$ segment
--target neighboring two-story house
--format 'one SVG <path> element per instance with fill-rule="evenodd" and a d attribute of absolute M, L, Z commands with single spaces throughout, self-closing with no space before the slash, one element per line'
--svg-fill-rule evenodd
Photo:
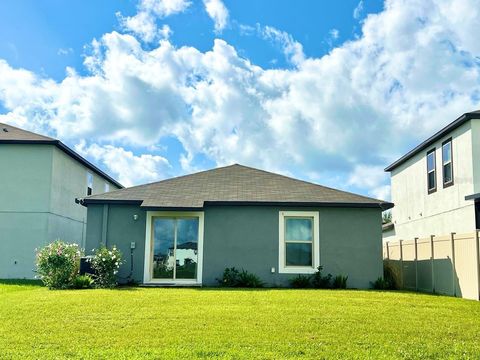
<path fill-rule="evenodd" d="M 396 205 L 392 210 L 392 218 L 393 224 L 384 225 L 384 241 L 427 237 L 431 235 L 447 235 L 452 232 L 461 233 L 471 232 L 480 227 L 480 110 L 464 114 L 386 168 L 385 170 L 391 174 L 391 186 L 392 202 Z"/>
<path fill-rule="evenodd" d="M 82 198 L 87 195 L 103 193 L 112 190 L 123 188 L 123 186 L 58 140 L 0 123 L 0 278 L 34 278 L 35 248 L 41 247 L 59 238 L 66 241 L 85 245 L 86 224 L 87 209 L 75 202 L 76 198 Z"/>

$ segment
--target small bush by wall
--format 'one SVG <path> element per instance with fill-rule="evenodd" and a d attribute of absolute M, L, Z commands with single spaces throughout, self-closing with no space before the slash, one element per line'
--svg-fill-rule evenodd
<path fill-rule="evenodd" d="M 95 254 L 91 260 L 92 267 L 95 272 L 93 276 L 94 282 L 96 287 L 103 288 L 114 288 L 117 284 L 117 275 L 119 268 L 122 263 L 122 255 L 120 251 L 114 245 L 113 248 L 109 249 L 105 247 L 100 247 L 102 248 L 96 250 Z"/>
<path fill-rule="evenodd" d="M 37 251 L 36 258 L 37 272 L 39 277 L 45 285 L 51 289 L 66 289 L 72 287 L 79 270 L 80 259 L 83 254 L 83 252 L 77 244 L 69 244 L 59 240 L 58 240 Z"/>
<path fill-rule="evenodd" d="M 220 286 L 227 287 L 235 287 L 256 288 L 260 288 L 264 286 L 264 284 L 259 277 L 243 269 L 240 271 L 234 267 L 229 268 L 225 268 L 222 278 L 218 279 L 217 280 Z"/>
<path fill-rule="evenodd" d="M 289 280 L 290 284 L 293 288 L 308 288 L 331 289 L 345 289 L 347 285 L 348 276 L 338 275 L 333 278 L 332 274 L 322 275 L 323 266 L 319 266 L 314 274 L 308 275 L 299 275 Z"/>

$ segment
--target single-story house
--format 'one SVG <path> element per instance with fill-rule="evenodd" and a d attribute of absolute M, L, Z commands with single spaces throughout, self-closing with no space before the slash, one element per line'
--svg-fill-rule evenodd
<path fill-rule="evenodd" d="M 382 276 L 382 211 L 391 208 L 394 204 L 236 164 L 229 166 L 83 198 L 81 203 L 88 208 L 86 246 L 89 251 L 102 245 L 110 247 L 115 245 L 123 252 L 124 262 L 119 274 L 121 280 L 131 279 L 143 284 L 162 285 L 195 285 L 214 286 L 226 267 L 242 268 L 257 275 L 269 286 L 286 286 L 289 279 L 299 274 L 312 274 L 320 264 L 325 271 L 337 275 L 348 275 L 348 287 L 367 288 L 370 282 Z"/>

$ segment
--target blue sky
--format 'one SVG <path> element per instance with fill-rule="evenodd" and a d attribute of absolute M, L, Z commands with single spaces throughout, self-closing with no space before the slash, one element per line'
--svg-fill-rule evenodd
<path fill-rule="evenodd" d="M 126 185 L 148 182 L 236 162 L 375 197 L 390 199 L 389 177 L 382 169 L 416 144 L 463 113 L 480 107 L 480 46 L 475 35 L 480 8 L 479 0 L 405 0 L 375 1 L 197 0 L 83 1 L 0 1 L 0 121 L 57 137 Z"/>
<path fill-rule="evenodd" d="M 96 0 L 74 0 L 66 2 L 59 0 L 23 0 L 17 1 L 9 0 L 0 2 L 0 58 L 6 59 L 11 66 L 28 69 L 60 81 L 65 75 L 66 66 L 74 67 L 79 73 L 84 73 L 83 60 L 84 46 L 90 43 L 93 38 L 97 38 L 110 31 L 121 30 L 115 13 L 120 12 L 127 17 L 136 14 L 136 1 L 123 1 L 103 0 L 100 5 Z M 240 24 L 254 27 L 258 24 L 269 25 L 287 32 L 303 44 L 306 55 L 318 57 L 330 51 L 335 45 L 360 35 L 359 23 L 365 14 L 379 12 L 383 6 L 383 1 L 370 1 L 365 3 L 360 18 L 354 19 L 353 13 L 358 4 L 358 0 L 332 1 L 297 1 L 293 2 L 284 0 L 244 0 L 240 1 L 224 1 L 233 20 L 221 37 L 234 45 L 242 56 L 263 67 L 288 67 L 280 48 L 268 43 L 256 36 L 243 34 L 239 30 Z M 195 1 L 186 12 L 165 19 L 162 23 L 168 24 L 174 31 L 171 40 L 177 46 L 193 46 L 202 51 L 208 51 L 217 35 L 212 30 L 211 20 L 204 10 L 201 1 Z M 339 31 L 338 39 L 332 39 L 330 32 L 334 29 Z"/>

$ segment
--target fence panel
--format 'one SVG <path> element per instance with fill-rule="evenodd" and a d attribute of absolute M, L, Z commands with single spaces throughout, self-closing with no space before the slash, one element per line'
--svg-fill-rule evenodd
<path fill-rule="evenodd" d="M 420 291 L 428 292 L 432 292 L 432 264 L 431 249 L 430 238 L 426 239 L 421 239 L 417 241 L 417 280 L 418 278 L 417 289 Z"/>
<path fill-rule="evenodd" d="M 416 275 L 415 252 L 415 246 L 414 241 L 402 241 L 403 255 L 403 284 L 404 288 L 411 290 L 416 290 Z"/>
<path fill-rule="evenodd" d="M 477 263 L 477 260 L 475 255 L 476 251 L 475 240 L 476 242 L 475 233 L 457 236 L 455 236 L 454 251 L 455 249 L 455 283 L 457 296 L 459 296 L 470 299 L 478 299 Z"/>
<path fill-rule="evenodd" d="M 480 260 L 478 236 L 476 233 L 442 236 L 412 240 L 384 243 L 384 256 L 386 260 L 385 265 L 390 267 L 402 288 L 427 292 L 432 292 L 446 295 L 464 297 L 464 298 L 480 300 Z"/>

